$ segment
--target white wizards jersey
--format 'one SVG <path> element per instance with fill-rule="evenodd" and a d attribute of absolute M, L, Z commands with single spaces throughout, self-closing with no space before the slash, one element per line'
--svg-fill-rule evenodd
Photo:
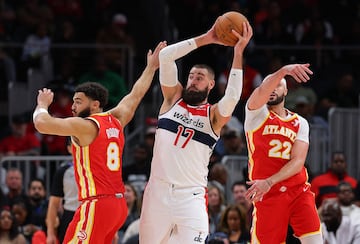
<path fill-rule="evenodd" d="M 193 186 L 200 186 L 207 187 L 207 182 L 208 168 L 209 160 L 218 137 L 213 130 L 210 123 L 210 104 L 195 106 L 190 106 L 180 99 L 169 111 L 163 114 L 159 115 L 158 126 L 155 136 L 154 150 L 151 168 L 151 176 L 165 181 L 176 186 L 182 186 L 186 187 Z"/>

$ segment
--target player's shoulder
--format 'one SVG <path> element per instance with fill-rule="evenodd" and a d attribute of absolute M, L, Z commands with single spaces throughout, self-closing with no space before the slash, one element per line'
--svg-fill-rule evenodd
<path fill-rule="evenodd" d="M 71 167 L 74 165 L 70 162 L 63 162 L 62 164 L 61 162 L 59 169 L 58 167 L 57 172 L 59 172 L 63 173 Z"/>

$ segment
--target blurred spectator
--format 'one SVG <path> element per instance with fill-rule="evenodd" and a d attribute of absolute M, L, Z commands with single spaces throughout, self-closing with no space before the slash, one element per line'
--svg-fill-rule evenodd
<path fill-rule="evenodd" d="M 343 152 L 333 152 L 332 154 L 330 167 L 327 172 L 319 175 L 315 177 L 311 182 L 311 191 L 314 192 L 317 208 L 321 205 L 323 200 L 329 198 L 336 198 L 337 188 L 338 184 L 342 181 L 345 181 L 350 183 L 354 190 L 357 184 L 356 179 L 348 175 L 347 170 L 347 165 L 345 155 Z"/>
<path fill-rule="evenodd" d="M 143 192 L 145 185 L 148 180 L 150 175 L 151 163 L 151 156 L 150 158 L 151 153 L 148 147 L 143 143 L 138 143 L 133 149 L 132 162 L 123 167 L 123 178 L 124 182 L 128 182 L 134 185 L 136 189 L 139 194 Z"/>
<path fill-rule="evenodd" d="M 323 116 L 327 116 L 329 109 L 333 107 L 354 108 L 359 106 L 359 95 L 360 93 L 359 88 L 357 85 L 358 82 L 354 79 L 354 76 L 352 72 L 343 72 L 337 79 L 335 85 L 329 89 L 329 91 L 321 98 L 319 106 L 319 112 Z"/>
<path fill-rule="evenodd" d="M 83 16 L 83 11 L 81 3 L 81 0 L 46 0 L 47 4 L 52 11 L 54 15 L 55 19 L 55 21 L 61 21 L 65 19 L 70 19 L 73 21 L 80 21 L 80 20 Z"/>
<path fill-rule="evenodd" d="M 318 7 L 308 8 L 308 16 L 297 26 L 296 30 L 297 40 L 303 45 L 311 45 L 317 47 L 335 44 L 334 37 L 334 32 L 332 24 L 322 15 L 321 11 Z M 319 68 L 323 66 L 328 65 L 334 61 L 334 57 L 335 55 L 333 51 L 323 50 L 322 53 L 322 58 L 318 59 L 316 52 L 313 50 L 303 50 L 300 52 L 298 52 L 298 57 L 303 63 L 303 60 L 307 60 L 307 62 L 311 63 L 313 67 Z"/>
<path fill-rule="evenodd" d="M 343 216 L 339 204 L 336 200 L 332 199 L 326 199 L 322 205 L 320 214 L 322 222 L 322 231 L 323 235 L 324 243 L 329 244 L 343 244 L 360 243 L 360 232 L 355 224 L 351 222 L 350 218 L 346 216 Z"/>
<path fill-rule="evenodd" d="M 246 212 L 241 205 L 230 205 L 223 211 L 218 229 L 219 231 L 227 234 L 230 243 L 237 243 L 244 244 L 250 241 L 250 233 L 247 227 L 248 225 L 246 221 Z"/>
<path fill-rule="evenodd" d="M 3 42 L 10 41 L 12 38 L 13 29 L 14 29 L 16 21 L 16 15 L 14 7 L 11 2 L 13 1 L 1 0 L 0 2 L 1 6 L 0 11 L 0 40 Z"/>
<path fill-rule="evenodd" d="M 39 70 L 46 78 L 52 78 L 52 67 L 50 51 L 51 39 L 50 37 L 47 23 L 40 23 L 36 25 L 36 29 L 30 34 L 27 36 L 23 46 L 23 51 L 21 59 L 21 64 L 19 70 L 19 79 L 22 81 L 28 81 L 28 70 L 31 69 Z"/>
<path fill-rule="evenodd" d="M 29 221 L 30 215 L 30 211 L 28 205 L 28 204 L 23 201 L 19 200 L 20 201 L 15 202 L 12 207 L 11 210 L 13 213 L 17 223 L 19 232 L 24 235 L 27 240 L 27 242 L 28 244 L 31 240 L 31 238 L 30 234 L 25 226 L 26 226 L 30 223 Z"/>
<path fill-rule="evenodd" d="M 10 207 L 6 205 L 6 201 L 4 191 L 3 192 L 2 188 L 0 188 L 0 209 L 3 209 L 5 207 Z"/>
<path fill-rule="evenodd" d="M 66 230 L 68 225 L 72 219 L 75 212 L 79 205 L 78 196 L 78 190 L 75 178 L 74 166 L 72 161 L 68 161 L 61 164 L 60 168 L 58 168 L 53 179 L 52 184 L 50 195 L 48 208 L 46 217 L 47 237 L 49 242 L 53 241 L 57 239 L 62 243 L 65 235 Z M 68 154 L 72 154 L 71 147 L 71 138 L 67 136 L 66 141 L 66 147 Z M 60 216 L 60 219 L 57 217 Z"/>
<path fill-rule="evenodd" d="M 206 243 L 207 244 L 228 244 L 230 243 L 228 237 L 228 235 L 222 232 L 217 232 L 213 233 L 210 233 L 207 238 Z"/>
<path fill-rule="evenodd" d="M 41 230 L 46 227 L 45 221 L 48 205 L 48 200 L 46 197 L 46 193 L 45 184 L 43 180 L 39 179 L 34 179 L 30 181 L 28 189 L 29 205 L 30 210 L 29 215 L 29 224 L 24 226 L 24 230 L 29 234 L 30 238 L 37 230 Z"/>
<path fill-rule="evenodd" d="M 98 51 L 104 58 L 106 63 L 109 64 L 109 68 L 114 71 L 120 73 L 125 71 L 121 69 L 126 57 L 123 48 L 112 48 L 99 45 L 126 45 L 131 47 L 129 48 L 134 48 L 134 41 L 132 36 L 128 32 L 127 27 L 128 21 L 126 15 L 122 13 L 118 13 L 113 16 L 111 23 L 98 31 L 96 38 L 96 42 L 99 46 Z"/>
<path fill-rule="evenodd" d="M 321 9 L 314 7 L 311 8 L 307 8 L 307 16 L 304 17 L 301 23 L 299 23 L 297 27 L 296 25 L 295 36 L 297 43 L 308 44 L 316 44 L 314 45 L 328 44 L 332 43 L 334 36 L 334 32 L 332 24 L 322 16 Z"/>
<path fill-rule="evenodd" d="M 355 189 L 355 204 L 360 207 L 360 182 L 358 179 L 357 184 L 357 185 Z"/>
<path fill-rule="evenodd" d="M 42 4 L 40 0 L 24 0 L 22 4 L 19 4 L 17 11 L 17 18 L 18 22 L 17 27 L 15 31 L 14 37 L 16 41 L 23 42 L 29 34 L 31 34 L 35 30 L 38 25 L 42 23 L 46 23 L 50 27 L 52 24 L 54 17 L 52 12 L 50 8 L 46 4 Z"/>
<path fill-rule="evenodd" d="M 19 232 L 17 226 L 16 221 L 13 215 L 9 209 L 1 209 L 0 214 L 0 243 L 5 244 L 26 244 L 26 240 L 24 236 L 20 233 Z"/>
<path fill-rule="evenodd" d="M 138 244 L 139 242 L 139 230 L 140 218 L 139 218 L 135 220 L 128 226 L 128 227 L 125 232 L 123 237 L 122 240 L 121 244 Z"/>
<path fill-rule="evenodd" d="M 0 140 L 0 156 L 29 155 L 40 155 L 40 142 L 35 133 L 28 132 L 28 125 L 29 121 L 25 115 L 21 114 L 13 117 L 11 124 L 12 134 Z"/>
<path fill-rule="evenodd" d="M 132 222 L 136 220 L 140 217 L 141 199 L 141 195 L 137 192 L 134 186 L 128 183 L 125 183 L 125 197 L 128 209 L 128 215 L 125 222 L 122 226 L 119 231 L 120 235 L 120 237 L 122 237 L 124 233 Z"/>
<path fill-rule="evenodd" d="M 228 123 L 224 126 L 221 132 L 220 138 L 217 143 L 214 150 L 218 157 L 221 162 L 222 157 L 226 155 L 236 155 L 247 156 L 247 150 L 246 145 L 244 141 L 244 137 L 243 124 L 234 116 L 232 116 Z"/>
<path fill-rule="evenodd" d="M 0 165 L 0 188 L 3 194 L 8 192 L 8 189 L 6 185 L 6 169 L 1 166 L 3 165 Z M 3 200 L 5 199 L 0 199 Z"/>
<path fill-rule="evenodd" d="M 28 35 L 25 41 L 23 49 L 22 60 L 27 63 L 29 67 L 32 67 L 39 68 L 41 64 L 41 58 L 50 54 L 50 49 L 51 41 L 50 37 L 48 33 L 48 27 L 46 23 L 39 23 L 36 27 L 35 32 L 29 35 Z"/>
<path fill-rule="evenodd" d="M 360 207 L 354 204 L 355 200 L 355 196 L 354 191 L 350 183 L 343 181 L 338 184 L 337 188 L 338 192 L 337 193 L 337 197 L 343 216 L 348 216 L 351 220 L 354 224 L 355 223 L 360 226 Z M 359 230 L 360 232 L 360 228 L 359 226 Z"/>
<path fill-rule="evenodd" d="M 290 45 L 295 43 L 295 39 L 286 29 L 285 21 L 283 20 L 282 9 L 280 5 L 279 1 L 257 1 L 263 3 L 262 9 L 257 13 L 256 17 L 261 17 L 254 20 L 260 21 L 254 25 L 255 29 L 255 42 L 258 44 L 268 44 L 273 45 L 278 44 L 286 44 Z"/>
<path fill-rule="evenodd" d="M 17 81 L 16 74 L 16 65 L 12 57 L 9 56 L 4 50 L 0 48 L 0 84 L 2 88 L 1 90 L 0 88 L 0 101 L 8 101 L 8 87 L 10 82 L 12 82 Z"/>
<path fill-rule="evenodd" d="M 305 86 L 304 84 L 296 82 L 292 77 L 286 77 L 288 92 L 286 96 L 285 104 L 288 109 L 292 111 L 295 109 L 296 101 L 299 97 L 305 97 L 312 106 L 314 106 L 318 102 L 318 98 L 316 93 L 314 89 L 313 88 L 309 86 Z"/>
<path fill-rule="evenodd" d="M 226 204 L 224 194 L 220 188 L 215 185 L 210 183 L 208 187 L 208 205 L 209 225 L 209 232 L 211 233 L 215 233 L 217 229 L 218 224 L 219 224 L 222 212 L 226 209 Z"/>
<path fill-rule="evenodd" d="M 107 106 L 104 108 L 112 108 L 116 106 L 118 102 L 122 98 L 126 95 L 128 91 L 126 83 L 123 77 L 122 78 L 119 74 L 112 71 L 108 68 L 105 58 L 100 55 L 95 58 L 94 62 L 94 66 L 92 70 L 82 75 L 79 79 L 79 83 L 82 83 L 90 81 L 99 83 L 109 90 L 109 97 Z"/>
<path fill-rule="evenodd" d="M 75 79 L 73 76 L 76 70 L 81 73 L 80 68 L 76 67 L 76 63 L 82 59 L 88 59 L 88 57 L 82 57 L 80 53 L 80 49 L 73 45 L 80 41 L 79 32 L 78 34 L 77 26 L 70 20 L 63 20 L 57 24 L 53 38 L 52 43 L 57 44 L 66 45 L 70 45 L 65 48 L 51 48 L 54 66 L 54 75 L 56 80 L 63 80 L 63 84 L 72 84 L 75 82 L 71 79 Z"/>
<path fill-rule="evenodd" d="M 47 238 L 46 231 L 42 230 L 37 230 L 33 235 L 31 240 L 31 244 L 47 244 Z M 57 239 L 55 239 L 54 242 L 50 242 L 56 244 L 60 244 L 59 240 Z M 46 227 L 45 229 L 47 229 Z"/>
<path fill-rule="evenodd" d="M 7 205 L 11 208 L 15 202 L 21 201 L 27 204 L 28 198 L 23 188 L 23 177 L 22 173 L 19 169 L 15 168 L 10 168 L 7 170 L 6 177 L 6 184 L 8 191 L 5 197 L 6 206 Z"/>
<path fill-rule="evenodd" d="M 40 155 L 41 147 L 40 141 L 34 132 L 27 128 L 31 125 L 29 120 L 25 114 L 21 114 L 13 117 L 11 124 L 11 134 L 5 137 L 0 140 L 0 156 L 35 156 Z M 44 169 L 38 161 L 30 161 L 30 172 L 31 176 L 36 177 L 44 177 Z M 14 162 L 3 162 L 8 167 L 15 167 Z M 20 167 L 23 172 L 25 172 L 26 164 L 20 164 Z"/>
<path fill-rule="evenodd" d="M 226 183 L 227 183 L 228 175 L 228 170 L 227 168 L 224 164 L 220 163 L 215 163 L 210 169 L 208 175 L 208 180 L 210 184 L 215 185 L 219 188 L 222 194 L 225 195 Z"/>
<path fill-rule="evenodd" d="M 150 150 L 151 156 L 152 158 L 152 153 L 154 145 L 156 129 L 158 127 L 154 126 L 148 126 L 145 132 L 145 137 L 144 142 Z"/>
<path fill-rule="evenodd" d="M 72 117 L 72 103 L 73 105 L 72 96 L 72 91 L 64 85 L 61 87 L 54 87 L 53 91 L 55 92 L 54 102 L 49 106 L 49 112 L 52 116 L 60 118 Z M 66 136 L 48 135 L 42 135 L 42 143 L 44 148 L 43 150 L 43 154 L 54 155 L 68 155 L 68 151 L 65 146 Z"/>
<path fill-rule="evenodd" d="M 315 109 L 313 104 L 311 104 L 307 97 L 303 96 L 300 96 L 295 99 L 295 108 L 292 110 L 297 113 L 303 117 L 309 122 L 310 126 L 314 125 L 322 127 L 328 129 L 328 124 L 326 120 L 322 117 L 314 114 L 314 109 Z"/>
<path fill-rule="evenodd" d="M 237 181 L 232 184 L 231 188 L 233 204 L 237 205 L 241 205 L 246 211 L 246 215 L 248 226 L 248 228 L 250 228 L 252 221 L 252 212 L 254 207 L 251 201 L 247 200 L 245 196 L 248 188 L 245 181 Z"/>
<path fill-rule="evenodd" d="M 227 129 L 222 136 L 224 141 L 224 147 L 225 151 L 224 156 L 227 155 L 237 155 L 246 156 L 247 154 L 246 145 L 243 139 L 243 133 L 238 130 L 231 128 Z"/>

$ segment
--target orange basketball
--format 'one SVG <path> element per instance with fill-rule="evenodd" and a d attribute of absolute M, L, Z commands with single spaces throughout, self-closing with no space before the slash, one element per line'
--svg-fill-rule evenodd
<path fill-rule="evenodd" d="M 225 44 L 229 46 L 234 46 L 238 40 L 238 38 L 232 33 L 232 29 L 233 29 L 242 35 L 243 31 L 243 27 L 242 23 L 248 19 L 242 14 L 238 12 L 234 11 L 229 11 L 231 12 L 227 12 L 222 15 L 218 17 L 215 23 L 215 31 L 218 38 Z"/>

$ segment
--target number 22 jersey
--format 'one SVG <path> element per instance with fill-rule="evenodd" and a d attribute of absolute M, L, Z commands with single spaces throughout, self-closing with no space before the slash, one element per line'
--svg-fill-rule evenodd
<path fill-rule="evenodd" d="M 257 110 L 249 110 L 246 104 L 246 117 L 244 127 L 246 135 L 249 155 L 249 177 L 251 180 L 260 179 L 264 179 L 278 172 L 283 166 L 289 162 L 292 148 L 295 140 L 300 140 L 308 143 L 309 126 L 307 121 L 299 115 L 288 110 L 286 110 L 288 115 L 286 118 L 279 117 L 275 112 L 269 111 L 266 105 Z M 304 166 L 301 171 L 295 175 L 277 184 L 289 187 L 302 184 L 308 181 L 308 177 L 307 172 Z"/>

